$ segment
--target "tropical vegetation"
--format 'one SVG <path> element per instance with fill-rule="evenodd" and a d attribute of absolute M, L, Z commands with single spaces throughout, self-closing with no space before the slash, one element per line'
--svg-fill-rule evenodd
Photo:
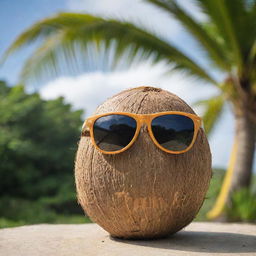
<path fill-rule="evenodd" d="M 73 111 L 71 105 L 64 103 L 63 98 L 59 98 L 52 100 L 43 100 L 37 93 L 27 94 L 22 86 L 9 87 L 1 80 L 0 85 L 0 157 L 1 161 L 0 168 L 0 227 L 11 226 L 44 222 L 85 222 L 88 220 L 83 215 L 81 208 L 77 203 L 74 183 L 73 166 L 76 150 L 76 146 L 80 136 L 80 130 L 82 123 L 81 116 L 83 111 L 79 110 Z"/>
<path fill-rule="evenodd" d="M 1 160 L 0 169 L 0 188 L 1 192 L 0 205 L 0 228 L 39 223 L 86 223 L 91 221 L 84 214 L 77 202 L 74 180 L 73 165 L 82 122 L 82 111 L 74 111 L 70 105 L 65 103 L 62 98 L 51 100 L 44 100 L 36 93 L 27 93 L 23 86 L 8 87 L 4 82 L 0 82 L 0 156 Z M 256 190 L 256 176 L 251 191 L 245 190 L 233 195 L 233 207 L 226 209 L 229 221 L 245 221 L 256 222 L 255 196 Z M 203 205 L 196 219 L 198 221 L 205 221 L 207 212 L 212 208 L 219 192 L 224 175 L 224 170 L 214 169 L 213 177 Z"/>
<path fill-rule="evenodd" d="M 34 78 L 38 79 L 62 73 L 68 70 L 82 70 L 86 68 L 85 61 L 90 54 L 89 47 L 92 43 L 100 49 L 114 49 L 114 65 L 125 55 L 128 63 L 134 60 L 144 60 L 150 58 L 154 62 L 164 61 L 171 70 L 177 70 L 206 82 L 208 86 L 213 86 L 217 88 L 218 94 L 201 102 L 205 108 L 204 116 L 206 132 L 210 132 L 214 125 L 220 117 L 225 105 L 229 105 L 235 117 L 235 136 L 234 165 L 232 179 L 227 189 L 229 193 L 251 186 L 253 161 L 255 148 L 256 124 L 256 0 L 192 0 L 206 18 L 198 19 L 189 12 L 176 0 L 146 0 L 147 4 L 152 4 L 176 19 L 195 40 L 201 50 L 197 53 L 205 59 L 201 64 L 169 41 L 144 28 L 138 26 L 131 23 L 114 19 L 109 19 L 81 13 L 62 13 L 38 22 L 21 34 L 13 43 L 7 52 L 6 56 L 23 47 L 37 40 L 41 43 L 27 61 L 24 66 L 22 73 L 22 78 Z"/>

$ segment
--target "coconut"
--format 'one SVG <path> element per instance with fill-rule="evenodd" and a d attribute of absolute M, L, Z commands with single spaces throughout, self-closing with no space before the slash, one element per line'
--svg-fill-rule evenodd
<path fill-rule="evenodd" d="M 81 137 L 76 158 L 75 175 L 78 201 L 89 217 L 114 237 L 140 239 L 156 238 L 165 236 L 175 233 L 190 223 L 195 217 L 201 207 L 208 188 L 212 173 L 211 166 L 211 155 L 209 145 L 205 133 L 201 127 L 198 133 L 197 138 L 192 148 L 184 154 L 170 154 L 163 151 L 154 144 L 149 135 L 146 126 L 142 126 L 139 136 L 133 145 L 127 150 L 121 153 L 113 155 L 102 154 L 93 145 L 89 136 Z M 179 97 L 167 91 L 152 87 L 138 87 L 123 91 L 109 99 L 99 106 L 94 114 L 101 114 L 115 111 L 145 114 L 167 111 L 181 111 L 194 114 L 193 110 Z"/>

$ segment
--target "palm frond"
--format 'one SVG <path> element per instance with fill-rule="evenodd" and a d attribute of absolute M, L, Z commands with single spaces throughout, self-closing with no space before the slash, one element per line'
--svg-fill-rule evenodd
<path fill-rule="evenodd" d="M 256 37 L 254 42 L 255 43 L 253 43 L 249 53 L 248 60 L 249 64 L 252 66 L 256 66 Z"/>
<path fill-rule="evenodd" d="M 68 13 L 64 13 L 56 16 L 44 19 L 36 23 L 18 36 L 5 53 L 4 58 L 6 58 L 15 51 L 20 49 L 32 43 L 37 39 L 44 39 L 56 33 L 61 30 L 69 28 L 75 28 L 85 22 L 89 25 L 92 20 L 90 15 L 74 13 L 70 14 Z"/>
<path fill-rule="evenodd" d="M 210 134 L 213 129 L 220 118 L 222 113 L 225 102 L 223 95 L 217 95 L 219 96 L 215 96 L 206 100 L 202 100 L 195 103 L 196 104 L 194 105 L 201 106 L 204 108 L 204 112 L 203 117 L 204 127 L 206 134 Z"/>
<path fill-rule="evenodd" d="M 217 42 L 215 37 L 211 36 L 202 24 L 199 23 L 173 0 L 165 1 L 167 0 L 145 0 L 163 9 L 169 13 L 181 23 L 193 37 L 197 39 L 197 41 L 203 48 L 209 56 L 211 61 L 212 61 L 220 68 L 228 71 L 230 69 L 230 65 L 221 45 Z"/>
<path fill-rule="evenodd" d="M 240 49 L 242 55 L 245 63 L 248 56 L 248 54 L 255 40 L 256 36 L 256 14 L 255 9 L 256 1 L 254 0 L 240 0 L 228 1 L 226 0 L 227 11 L 228 10 L 230 14 L 230 19 L 232 23 L 234 28 L 234 32 L 236 36 Z"/>
<path fill-rule="evenodd" d="M 229 49 L 233 59 L 232 60 L 236 65 L 238 69 L 239 73 L 241 73 L 243 68 L 244 60 L 243 56 L 241 40 L 244 40 L 239 33 L 245 29 L 241 27 L 241 20 L 244 15 L 244 5 L 242 0 L 236 0 L 232 1 L 226 0 L 194 0 L 201 8 L 203 12 L 207 14 L 210 22 L 214 24 L 218 30 L 220 35 L 222 36 Z"/>
<path fill-rule="evenodd" d="M 8 55 L 39 38 L 44 40 L 40 48 L 31 56 L 24 67 L 23 75 L 28 76 L 32 74 L 39 75 L 44 74 L 44 68 L 49 62 L 55 69 L 58 74 L 59 66 L 63 64 L 59 61 L 59 54 L 67 55 L 72 59 L 75 55 L 79 54 L 77 50 L 69 50 L 72 49 L 77 49 L 76 45 L 85 47 L 92 42 L 99 46 L 101 42 L 105 42 L 105 47 L 110 48 L 111 42 L 115 41 L 116 46 L 115 53 L 116 60 L 129 48 L 132 60 L 140 51 L 141 59 L 151 56 L 154 62 L 163 60 L 180 70 L 204 80 L 216 84 L 215 80 L 201 67 L 197 63 L 173 46 L 164 40 L 157 37 L 150 32 L 137 27 L 131 23 L 110 19 L 105 19 L 86 14 L 62 13 L 54 17 L 44 20 L 31 27 L 16 39 L 7 52 Z M 57 40 L 53 40 L 56 33 L 62 34 Z M 69 61 L 64 62 L 69 66 Z"/>
<path fill-rule="evenodd" d="M 43 42 L 33 53 L 30 58 L 26 61 L 24 65 L 21 73 L 21 82 L 23 82 L 22 80 L 33 79 L 39 80 L 42 78 L 41 75 L 43 72 L 45 76 L 50 77 L 56 76 L 60 71 L 60 66 L 56 65 L 59 58 L 58 55 L 58 49 L 62 43 L 62 42 L 64 35 L 63 33 L 58 32 L 51 36 L 48 36 L 48 39 L 44 41 Z M 34 78 L 33 73 L 37 74 Z"/>

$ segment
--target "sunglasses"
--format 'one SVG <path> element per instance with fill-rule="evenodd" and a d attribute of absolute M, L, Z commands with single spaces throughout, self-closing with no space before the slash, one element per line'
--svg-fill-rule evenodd
<path fill-rule="evenodd" d="M 162 150 L 168 153 L 178 154 L 187 152 L 193 145 L 196 139 L 197 134 L 202 122 L 201 118 L 198 116 L 193 114 L 177 111 L 170 111 L 168 112 L 162 112 L 150 114 L 138 114 L 123 112 L 113 112 L 92 116 L 85 120 L 82 130 L 82 136 L 90 136 L 93 144 L 99 151 L 105 154 L 115 154 L 123 152 L 132 146 L 139 134 L 141 126 L 145 123 L 147 126 L 149 134 L 155 145 Z"/>

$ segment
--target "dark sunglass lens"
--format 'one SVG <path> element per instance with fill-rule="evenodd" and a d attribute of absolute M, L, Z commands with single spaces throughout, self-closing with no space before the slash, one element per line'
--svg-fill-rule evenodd
<path fill-rule="evenodd" d="M 159 116 L 153 119 L 151 125 L 154 136 L 158 143 L 163 147 L 168 150 L 173 151 L 181 151 L 186 149 L 191 143 L 193 139 L 194 133 L 194 123 L 192 119 L 186 116 L 176 114 L 174 115 L 165 115 Z"/>
<path fill-rule="evenodd" d="M 137 125 L 135 119 L 129 116 L 113 114 L 114 115 L 109 115 L 98 118 L 95 122 L 93 127 L 94 137 L 95 142 L 99 148 L 105 151 L 111 152 L 120 150 L 127 146 L 132 140 L 135 134 Z"/>

